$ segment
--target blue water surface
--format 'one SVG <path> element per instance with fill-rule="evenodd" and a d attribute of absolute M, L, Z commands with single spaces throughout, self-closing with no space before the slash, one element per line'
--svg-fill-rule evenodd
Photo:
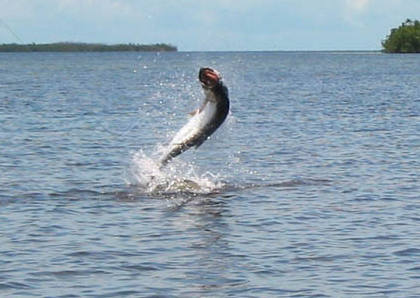
<path fill-rule="evenodd" d="M 119 297 L 420 297 L 420 56 L 384 54 L 373 52 L 289 52 L 179 53 L 0 53 L 0 297 Z M 211 66 L 220 71 L 230 92 L 231 112 L 224 125 L 200 148 L 186 152 L 173 161 L 171 174 L 174 181 L 194 176 L 201 189 L 164 188 L 154 191 L 144 188 L 141 176 L 160 149 L 188 119 L 188 114 L 198 106 L 203 95 L 196 75 L 201 66 Z"/>

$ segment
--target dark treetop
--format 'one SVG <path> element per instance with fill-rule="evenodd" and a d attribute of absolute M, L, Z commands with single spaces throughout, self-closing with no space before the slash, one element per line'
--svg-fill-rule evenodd
<path fill-rule="evenodd" d="M 420 22 L 417 20 L 413 21 L 408 19 L 397 28 L 391 29 L 391 32 L 383 42 L 382 40 L 383 51 L 387 53 L 420 53 Z"/>

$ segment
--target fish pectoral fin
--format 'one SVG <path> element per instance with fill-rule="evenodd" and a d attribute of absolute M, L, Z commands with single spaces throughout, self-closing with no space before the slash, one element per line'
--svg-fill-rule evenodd
<path fill-rule="evenodd" d="M 197 109 L 189 113 L 190 116 L 193 116 L 199 113 L 200 111 L 200 109 Z"/>

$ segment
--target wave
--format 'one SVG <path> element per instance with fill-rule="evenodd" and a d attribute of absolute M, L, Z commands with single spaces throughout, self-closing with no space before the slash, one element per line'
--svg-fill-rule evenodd
<path fill-rule="evenodd" d="M 129 186 L 135 189 L 137 194 L 152 196 L 163 197 L 181 195 L 220 195 L 224 196 L 230 193 L 235 193 L 249 189 L 266 188 L 282 188 L 287 189 L 305 186 L 324 185 L 328 185 L 333 181 L 325 179 L 299 178 L 286 181 L 253 183 L 240 182 L 234 183 L 226 181 L 226 177 L 220 173 L 214 174 L 209 172 L 201 173 L 199 167 L 192 162 L 187 162 L 179 158 L 171 161 L 166 167 L 162 168 L 158 162 L 160 154 L 166 149 L 162 146 L 159 146 L 154 154 L 148 155 L 141 150 L 138 151 L 133 154 L 129 174 L 126 181 Z"/>

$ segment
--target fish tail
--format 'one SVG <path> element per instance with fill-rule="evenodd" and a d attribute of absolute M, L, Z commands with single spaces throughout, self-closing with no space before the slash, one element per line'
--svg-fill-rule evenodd
<path fill-rule="evenodd" d="M 162 168 L 171 160 L 175 157 L 179 155 L 191 147 L 184 144 L 182 145 L 178 145 L 167 153 L 161 158 L 159 162 L 160 164 L 160 168 Z"/>

